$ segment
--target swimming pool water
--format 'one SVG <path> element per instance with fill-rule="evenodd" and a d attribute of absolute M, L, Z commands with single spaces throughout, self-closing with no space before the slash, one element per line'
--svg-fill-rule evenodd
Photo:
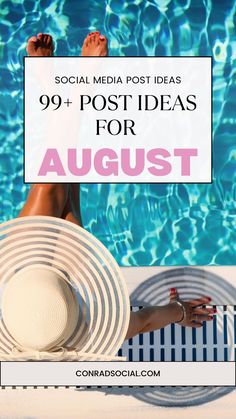
<path fill-rule="evenodd" d="M 27 37 L 42 31 L 51 33 L 56 41 L 56 55 L 79 55 L 84 37 L 91 30 L 98 29 L 109 38 L 110 55 L 213 55 L 213 141 L 214 183 L 205 185 L 157 184 L 93 184 L 83 184 L 81 188 L 81 208 L 84 227 L 104 243 L 119 263 L 124 266 L 141 265 L 236 264 L 236 73 L 236 2 L 232 0 L 160 0 L 140 1 L 97 0 L 85 1 L 14 0 L 10 1 L 0 1 L 0 65 L 1 69 L 0 92 L 0 222 L 17 216 L 27 195 L 28 185 L 23 185 L 23 59 Z"/>

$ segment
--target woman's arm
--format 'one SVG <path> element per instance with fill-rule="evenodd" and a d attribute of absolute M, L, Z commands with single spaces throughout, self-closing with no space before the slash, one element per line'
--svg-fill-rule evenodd
<path fill-rule="evenodd" d="M 147 307 L 135 312 L 130 312 L 130 320 L 129 327 L 127 332 L 126 339 L 129 339 L 133 337 L 138 334 L 148 332 L 165 327 L 169 324 L 181 320 L 182 316 L 182 310 L 180 306 L 171 303 L 165 306 L 155 307 Z"/>
<path fill-rule="evenodd" d="M 181 322 L 180 325 L 187 327 L 201 327 L 204 321 L 208 321 L 213 320 L 213 314 L 216 313 L 216 309 L 203 307 L 206 303 L 207 305 L 212 300 L 208 297 L 204 297 L 187 302 L 180 300 L 181 305 L 177 303 L 177 290 L 176 293 L 171 295 L 170 303 L 164 306 L 147 307 L 135 312 L 131 312 L 129 327 L 127 332 L 126 339 L 129 339 L 138 334 L 153 331 L 164 327 L 172 323 Z M 182 305 L 184 306 L 184 311 L 181 306 Z"/>

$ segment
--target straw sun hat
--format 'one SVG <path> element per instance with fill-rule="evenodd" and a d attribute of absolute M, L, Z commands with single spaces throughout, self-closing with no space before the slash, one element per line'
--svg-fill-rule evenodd
<path fill-rule="evenodd" d="M 58 218 L 41 216 L 19 218 L 3 223 L 0 227 L 0 360 L 107 360 L 124 359 L 115 356 L 124 340 L 128 327 L 130 314 L 128 293 L 121 270 L 107 249 L 91 234 L 79 226 Z"/>

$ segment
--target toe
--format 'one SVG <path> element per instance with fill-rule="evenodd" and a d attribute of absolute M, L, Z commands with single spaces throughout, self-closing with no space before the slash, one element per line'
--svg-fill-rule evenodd
<path fill-rule="evenodd" d="M 32 37 L 28 39 L 28 43 L 31 42 L 35 42 L 33 43 L 37 42 L 37 37 L 36 36 L 32 36 Z"/>
<path fill-rule="evenodd" d="M 83 49 L 83 47 L 87 47 L 88 43 L 88 35 L 84 40 L 82 47 Z"/>
<path fill-rule="evenodd" d="M 104 46 L 103 47 L 104 55 L 107 55 L 108 46 L 108 42 L 106 37 L 104 35 L 100 35 L 99 37 L 100 45 Z"/>
<path fill-rule="evenodd" d="M 89 41 L 90 37 L 91 36 L 87 35 L 84 40 L 82 48 L 85 47 L 87 47 L 89 45 Z"/>
<path fill-rule="evenodd" d="M 84 43 L 87 47 L 88 46 L 90 42 L 90 34 L 85 38 Z"/>
<path fill-rule="evenodd" d="M 92 34 L 90 34 L 88 41 L 89 44 L 93 43 L 93 41 L 94 35 Z"/>
<path fill-rule="evenodd" d="M 46 43 L 49 47 L 52 43 L 52 37 L 50 35 L 46 35 Z"/>
<path fill-rule="evenodd" d="M 97 36 L 98 35 L 94 34 L 91 36 L 91 43 L 92 43 L 96 42 Z"/>
<path fill-rule="evenodd" d="M 38 39 L 42 40 L 41 39 L 43 38 L 43 34 L 42 33 L 38 33 L 37 35 Z"/>
<path fill-rule="evenodd" d="M 100 35 L 99 38 L 105 45 L 107 43 L 107 39 L 104 35 Z"/>
<path fill-rule="evenodd" d="M 43 42 L 46 44 L 44 45 L 49 45 L 50 43 L 50 35 L 48 34 L 44 34 L 43 37 Z"/>
<path fill-rule="evenodd" d="M 37 48 L 37 39 L 38 38 L 34 37 L 31 37 L 28 41 L 28 43 L 26 47 L 27 52 L 31 57 L 31 55 L 35 55 L 35 52 Z M 35 39 L 35 38 L 36 38 L 36 42 Z"/>

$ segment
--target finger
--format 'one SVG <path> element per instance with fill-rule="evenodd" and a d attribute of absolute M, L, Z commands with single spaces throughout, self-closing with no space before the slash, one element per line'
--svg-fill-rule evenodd
<path fill-rule="evenodd" d="M 194 322 L 189 325 L 193 328 L 199 328 L 203 326 L 204 325 L 200 322 Z"/>
<path fill-rule="evenodd" d="M 211 298 L 206 296 L 193 300 L 189 301 L 190 306 L 197 306 L 205 304 L 210 302 L 211 300 Z"/>
<path fill-rule="evenodd" d="M 169 297 L 171 302 L 175 301 L 177 300 L 179 296 L 178 295 L 177 289 L 175 288 L 171 288 L 169 291 Z"/>
<path fill-rule="evenodd" d="M 198 320 L 203 321 L 212 321 L 214 317 L 212 316 L 200 316 L 200 319 Z"/>
<path fill-rule="evenodd" d="M 193 308 L 193 309 L 192 313 L 196 314 L 205 315 L 209 314 L 213 314 L 217 313 L 217 310 L 212 308 Z"/>
<path fill-rule="evenodd" d="M 194 315 L 196 314 L 193 315 L 190 317 L 192 321 L 198 322 L 209 321 L 213 320 L 213 316 L 203 315 Z"/>

